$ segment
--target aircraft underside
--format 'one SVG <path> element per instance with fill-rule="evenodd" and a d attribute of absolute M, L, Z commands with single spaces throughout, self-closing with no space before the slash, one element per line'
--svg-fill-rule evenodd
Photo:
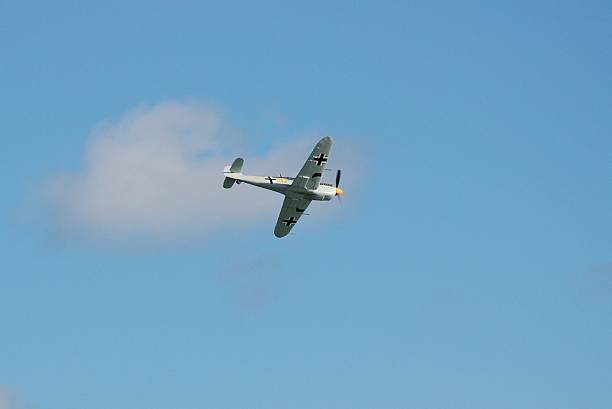
<path fill-rule="evenodd" d="M 223 184 L 224 188 L 230 188 L 236 183 L 244 183 L 270 190 L 283 194 L 285 198 L 273 233 L 278 237 L 286 236 L 304 213 L 312 200 L 327 201 L 340 196 L 344 193 L 339 187 L 341 171 L 337 170 L 335 187 L 328 183 L 321 183 L 322 174 L 329 157 L 332 141 L 331 137 L 325 137 L 318 142 L 311 154 L 296 177 L 251 176 L 242 174 L 242 168 L 245 161 L 241 158 L 237 158 L 230 166 L 226 166 L 224 170 L 225 178 Z"/>

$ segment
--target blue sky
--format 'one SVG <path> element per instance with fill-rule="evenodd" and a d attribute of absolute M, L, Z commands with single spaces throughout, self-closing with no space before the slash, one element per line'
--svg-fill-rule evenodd
<path fill-rule="evenodd" d="M 0 3 L 0 408 L 608 408 L 612 406 L 612 8 L 608 2 L 105 2 L 90 6 L 68 2 Z M 144 230 L 117 240 L 92 236 L 79 222 L 67 226 L 45 193 L 45 187 L 60 174 L 88 178 L 88 154 L 105 130 L 119 129 L 133 114 L 176 103 L 183 110 L 195 105 L 223 123 L 214 139 L 222 144 L 196 158 L 199 167 L 242 154 L 276 174 L 280 155 L 328 134 L 335 136 L 331 167 L 343 165 L 346 187 L 345 202 L 316 204 L 291 236 L 277 240 L 272 233 L 281 198 L 264 197 L 253 189 L 212 190 L 201 211 L 221 221 L 219 229 Z M 236 197 L 255 207 L 260 200 L 278 200 L 278 208 L 263 206 L 242 224 L 239 209 L 225 206 Z"/>

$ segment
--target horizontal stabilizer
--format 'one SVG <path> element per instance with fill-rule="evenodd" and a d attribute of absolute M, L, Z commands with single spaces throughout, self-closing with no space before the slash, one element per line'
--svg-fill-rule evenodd
<path fill-rule="evenodd" d="M 232 178 L 224 177 L 223 187 L 227 189 L 232 187 L 234 184 L 236 180 Z"/>

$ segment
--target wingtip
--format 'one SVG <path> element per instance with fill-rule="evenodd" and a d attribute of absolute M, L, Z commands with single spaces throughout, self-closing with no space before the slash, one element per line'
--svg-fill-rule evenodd
<path fill-rule="evenodd" d="M 331 136 L 326 136 L 320 140 L 320 143 L 333 143 L 333 138 L 332 140 Z"/>
<path fill-rule="evenodd" d="M 277 238 L 281 238 L 287 236 L 289 233 L 290 232 L 283 229 L 279 227 L 281 226 L 276 226 L 274 230 L 274 234 Z"/>

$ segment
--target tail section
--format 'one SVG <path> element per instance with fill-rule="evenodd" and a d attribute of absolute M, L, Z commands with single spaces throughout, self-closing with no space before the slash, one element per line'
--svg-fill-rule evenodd
<path fill-rule="evenodd" d="M 224 173 L 226 176 L 224 180 L 223 187 L 226 188 L 231 188 L 236 181 L 236 179 L 230 174 L 241 174 L 242 168 L 244 163 L 244 159 L 240 158 L 236 158 L 232 164 L 232 165 L 224 167 Z"/>

